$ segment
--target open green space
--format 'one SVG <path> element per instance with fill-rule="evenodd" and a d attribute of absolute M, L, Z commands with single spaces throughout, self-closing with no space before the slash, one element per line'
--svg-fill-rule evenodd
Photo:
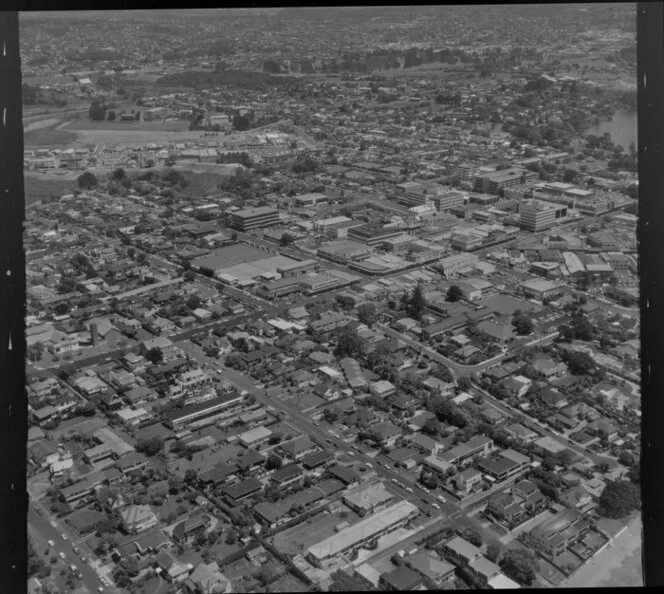
<path fill-rule="evenodd" d="M 64 179 L 51 176 L 47 177 L 43 176 L 35 176 L 27 174 L 24 177 L 24 186 L 25 190 L 26 204 L 54 196 L 60 196 L 72 191 L 78 187 L 76 179 Z"/>

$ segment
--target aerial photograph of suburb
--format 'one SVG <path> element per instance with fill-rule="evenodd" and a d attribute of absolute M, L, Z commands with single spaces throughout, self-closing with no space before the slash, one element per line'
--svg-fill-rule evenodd
<path fill-rule="evenodd" d="M 636 3 L 433 5 L 19 12 L 24 136 L 28 539 L 27 591 L 31 594 L 190 594 L 558 588 L 643 586 L 641 487 L 641 373 L 638 223 Z"/>

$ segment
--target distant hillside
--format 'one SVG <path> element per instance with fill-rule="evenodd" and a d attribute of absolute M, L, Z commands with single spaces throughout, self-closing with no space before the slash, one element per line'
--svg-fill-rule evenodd
<path fill-rule="evenodd" d="M 293 79 L 289 77 L 276 77 L 266 73 L 229 70 L 223 70 L 218 72 L 202 71 L 189 71 L 167 75 L 157 79 L 156 84 L 162 86 L 183 86 L 195 88 L 226 85 L 254 89 L 264 89 L 273 86 L 283 86 L 292 83 Z"/>

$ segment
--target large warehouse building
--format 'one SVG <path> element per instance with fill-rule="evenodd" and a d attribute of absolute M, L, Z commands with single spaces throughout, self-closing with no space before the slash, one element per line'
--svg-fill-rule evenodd
<path fill-rule="evenodd" d="M 317 567 L 324 569 L 330 566 L 340 555 L 349 554 L 361 546 L 390 533 L 405 525 L 410 520 L 418 516 L 419 510 L 416 506 L 408 501 L 401 501 L 391 506 L 375 513 L 310 547 L 306 554 L 308 560 Z"/>

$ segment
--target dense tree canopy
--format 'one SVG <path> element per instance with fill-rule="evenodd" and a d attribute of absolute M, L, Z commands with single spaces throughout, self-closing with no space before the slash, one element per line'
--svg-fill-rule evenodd
<path fill-rule="evenodd" d="M 601 515 L 613 519 L 619 519 L 628 515 L 633 511 L 640 508 L 641 503 L 639 486 L 630 481 L 622 480 L 607 483 L 600 496 L 598 510 Z"/>
<path fill-rule="evenodd" d="M 531 585 L 535 578 L 536 561 L 533 552 L 522 549 L 510 549 L 504 555 L 499 564 L 501 568 L 507 576 L 520 583 L 527 586 Z"/>

